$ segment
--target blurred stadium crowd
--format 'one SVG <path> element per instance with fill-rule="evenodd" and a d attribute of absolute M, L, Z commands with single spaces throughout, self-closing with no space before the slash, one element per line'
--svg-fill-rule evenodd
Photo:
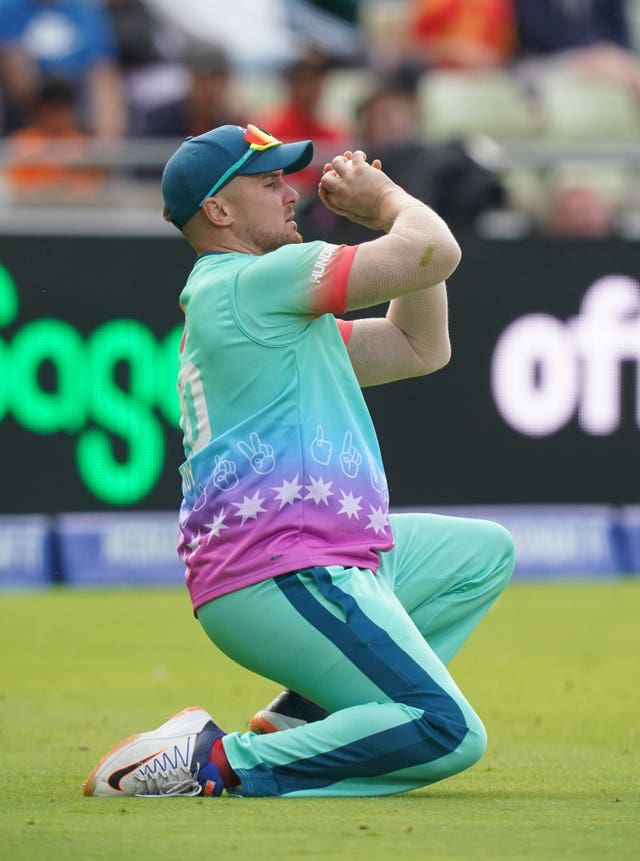
<path fill-rule="evenodd" d="M 361 147 L 382 159 L 385 171 L 453 223 L 495 236 L 529 235 L 638 238 L 640 227 L 640 0 L 232 0 L 0 0 L 0 230 L 20 212 L 53 207 L 51 217 L 59 220 L 59 207 L 150 212 L 161 230 L 158 178 L 165 160 L 181 139 L 224 123 L 257 123 L 284 141 L 311 137 L 316 145 L 315 163 L 297 178 L 308 231 L 343 242 L 358 239 L 315 203 L 314 190 L 323 161 L 346 148 Z"/>

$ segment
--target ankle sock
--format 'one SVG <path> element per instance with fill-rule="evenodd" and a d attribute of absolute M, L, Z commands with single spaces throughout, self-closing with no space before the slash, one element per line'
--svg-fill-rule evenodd
<path fill-rule="evenodd" d="M 224 783 L 225 787 L 240 785 L 240 779 L 230 766 L 222 741 L 221 736 L 214 741 L 208 760 L 216 766 Z"/>

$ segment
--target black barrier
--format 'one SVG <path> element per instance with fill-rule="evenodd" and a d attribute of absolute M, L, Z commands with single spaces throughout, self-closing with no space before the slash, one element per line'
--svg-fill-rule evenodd
<path fill-rule="evenodd" d="M 394 506 L 527 503 L 633 503 L 640 497 L 640 261 L 636 244 L 622 241 L 489 241 L 462 236 L 463 262 L 449 284 L 453 357 L 448 367 L 430 377 L 369 389 L 365 394 L 379 432 Z M 182 457 L 175 388 L 176 351 L 182 325 L 176 299 L 194 258 L 185 242 L 162 238 L 93 238 L 0 236 L 0 441 L 4 454 L 0 513 L 108 510 L 112 508 L 175 509 L 181 497 L 177 469 Z"/>
<path fill-rule="evenodd" d="M 401 497 L 401 504 L 634 502 L 640 498 L 640 289 L 640 257 L 636 244 L 624 242 L 549 241 L 491 242 L 469 239 L 463 241 L 463 262 L 450 283 L 450 312 L 453 355 L 448 367 L 429 378 L 376 388 L 367 397 L 378 427 L 390 481 L 391 498 Z"/>

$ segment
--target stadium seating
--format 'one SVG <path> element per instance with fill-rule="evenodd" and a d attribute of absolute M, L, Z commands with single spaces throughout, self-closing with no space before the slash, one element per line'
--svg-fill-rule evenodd
<path fill-rule="evenodd" d="M 359 105 L 368 93 L 371 85 L 372 75 L 368 70 L 359 68 L 345 68 L 343 69 L 334 69 L 327 74 L 319 107 L 319 113 L 326 121 L 348 127 L 353 125 L 356 111 Z"/>
<path fill-rule="evenodd" d="M 640 111 L 629 88 L 609 81 L 588 79 L 565 73 L 555 72 L 543 76 L 539 83 L 539 107 L 541 115 L 541 136 L 557 141 L 619 141 L 640 140 Z"/>
<path fill-rule="evenodd" d="M 249 116 L 253 115 L 262 114 L 280 105 L 286 97 L 287 92 L 285 83 L 282 77 L 275 72 L 266 72 L 239 72 L 235 74 L 231 83 L 231 92 L 238 104 L 244 108 Z"/>
<path fill-rule="evenodd" d="M 496 71 L 474 74 L 444 71 L 438 71 L 423 75 L 418 86 L 418 94 L 422 132 L 426 139 L 434 140 L 478 134 L 484 134 L 496 138 L 521 139 L 536 136 L 538 130 L 535 116 L 522 96 L 513 77 L 506 72 Z"/>

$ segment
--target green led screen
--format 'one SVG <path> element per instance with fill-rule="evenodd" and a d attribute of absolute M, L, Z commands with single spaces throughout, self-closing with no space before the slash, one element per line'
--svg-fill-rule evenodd
<path fill-rule="evenodd" d="M 78 510 L 161 504 L 162 487 L 172 487 L 171 498 L 164 493 L 163 505 L 177 504 L 179 485 L 174 471 L 181 459 L 178 402 L 175 384 L 182 323 L 176 300 L 194 257 L 168 254 L 176 244 L 144 240 L 109 240 L 27 239 L 2 240 L 9 253 L 0 253 L 0 436 L 10 461 L 21 464 L 11 485 L 16 493 L 2 495 L 1 510 Z"/>
<path fill-rule="evenodd" d="M 463 262 L 449 283 L 452 356 L 449 366 L 430 377 L 364 390 L 377 427 L 394 506 L 512 503 L 632 503 L 640 501 L 640 271 L 636 243 L 527 240 L 500 242 L 462 236 Z M 183 457 L 176 388 L 177 352 L 183 324 L 177 298 L 195 258 L 185 242 L 166 238 L 0 236 L 0 444 L 3 455 L 0 513 L 87 511 L 119 509 L 177 510 L 181 496 L 178 469 Z"/>

